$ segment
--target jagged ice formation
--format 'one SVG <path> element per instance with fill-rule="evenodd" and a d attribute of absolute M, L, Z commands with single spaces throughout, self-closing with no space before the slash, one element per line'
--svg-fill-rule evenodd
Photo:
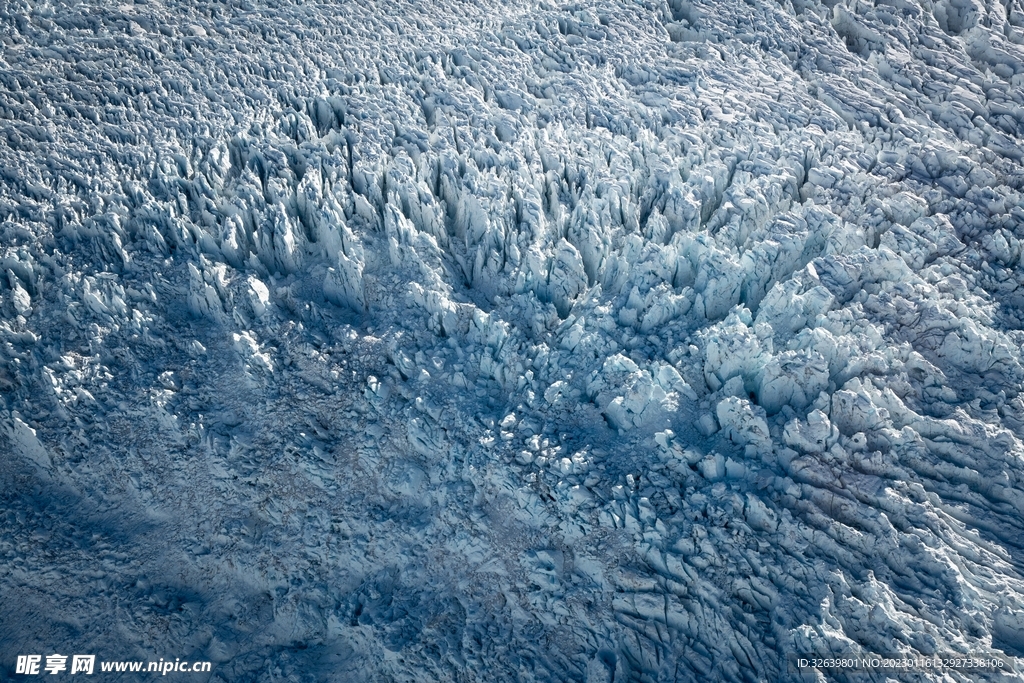
<path fill-rule="evenodd" d="M 0 592 L 0 641 L 6 654 L 70 648 L 120 659 L 177 656 L 215 661 L 211 681 L 804 681 L 787 668 L 786 654 L 811 651 L 913 653 L 998 651 L 1024 655 L 1024 305 L 1024 231 L 1024 9 L 1019 0 L 699 0 L 576 2 L 141 2 L 126 4 L 13 0 L 0 6 Z M 974 680 L 921 673 L 914 680 Z"/>

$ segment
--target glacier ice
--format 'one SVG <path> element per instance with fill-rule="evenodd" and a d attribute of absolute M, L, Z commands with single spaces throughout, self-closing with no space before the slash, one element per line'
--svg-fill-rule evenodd
<path fill-rule="evenodd" d="M 76 651 L 108 659 L 175 657 L 215 662 L 209 680 L 579 681 L 810 680 L 788 666 L 794 653 L 1024 653 L 1024 296 L 1024 134 L 1024 13 L 1019 2 L 664 0 L 550 3 L 81 2 L 13 0 L 0 7 L 0 606 L 0 677 L 14 676 L 14 654 Z M 906 680 L 1004 680 L 993 672 L 919 672 Z"/>

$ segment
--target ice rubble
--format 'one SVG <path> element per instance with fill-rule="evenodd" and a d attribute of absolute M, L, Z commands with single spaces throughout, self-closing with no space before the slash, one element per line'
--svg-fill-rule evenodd
<path fill-rule="evenodd" d="M 4 652 L 87 651 L 109 658 L 171 656 L 214 660 L 217 680 L 796 680 L 785 659 L 790 652 L 1024 652 L 1022 311 L 1024 14 L 1014 2 L 717 2 L 276 4 L 66 4 L 18 0 L 3 6 L 0 169 L 0 448 L 4 452 L 0 633 Z"/>

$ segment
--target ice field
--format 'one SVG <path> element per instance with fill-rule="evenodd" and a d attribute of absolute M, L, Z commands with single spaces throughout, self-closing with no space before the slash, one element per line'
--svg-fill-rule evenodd
<path fill-rule="evenodd" d="M 393 682 L 944 681 L 1013 680 L 996 672 L 795 673 L 786 659 L 797 653 L 1024 654 L 1024 7 L 1019 0 L 612 0 L 576 3 L 139 0 L 134 4 L 11 0 L 0 4 L 0 661 L 0 678 L 15 678 L 15 654 L 88 652 L 102 658 L 211 660 L 213 672 L 176 680 Z"/>

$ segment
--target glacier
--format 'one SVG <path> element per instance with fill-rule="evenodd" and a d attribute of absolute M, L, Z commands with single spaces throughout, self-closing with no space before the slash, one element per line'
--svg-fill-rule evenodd
<path fill-rule="evenodd" d="M 210 681 L 1010 681 L 1024 671 L 794 671 L 792 656 L 813 653 L 1024 655 L 1024 10 L 1020 0 L 660 0 L 362 2 L 9 0 L 0 12 L 0 673 L 15 680 L 15 655 L 75 651 L 115 660 L 211 660 Z"/>

